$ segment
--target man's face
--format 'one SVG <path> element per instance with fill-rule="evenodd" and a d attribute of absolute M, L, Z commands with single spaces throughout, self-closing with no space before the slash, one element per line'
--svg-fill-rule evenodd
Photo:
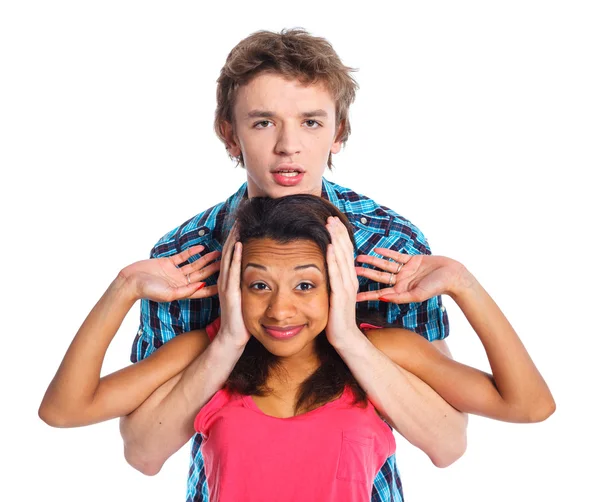
<path fill-rule="evenodd" d="M 335 116 L 335 102 L 326 88 L 321 84 L 304 85 L 296 80 L 288 80 L 279 75 L 264 73 L 256 77 L 238 90 L 234 107 L 234 128 L 230 135 L 231 139 L 228 150 L 233 157 L 242 154 L 247 172 L 249 197 L 264 196 L 275 198 L 287 195 L 303 193 L 321 196 L 322 177 L 330 152 L 338 153 L 342 144 L 336 141 L 337 132 Z"/>

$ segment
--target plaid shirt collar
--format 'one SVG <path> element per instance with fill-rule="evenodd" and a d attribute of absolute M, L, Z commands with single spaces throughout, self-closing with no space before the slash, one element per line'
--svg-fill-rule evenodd
<path fill-rule="evenodd" d="M 228 198 L 226 202 L 229 211 L 235 211 L 243 200 L 247 198 L 248 189 L 247 182 L 244 182 L 237 192 Z M 334 184 L 322 177 L 322 189 L 321 196 L 333 204 L 339 207 L 339 198 L 334 188 Z"/>

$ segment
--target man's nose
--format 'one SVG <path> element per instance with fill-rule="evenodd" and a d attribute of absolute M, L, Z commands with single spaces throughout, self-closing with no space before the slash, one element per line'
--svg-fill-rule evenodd
<path fill-rule="evenodd" d="M 291 157 L 301 152 L 301 148 L 300 135 L 301 131 L 296 127 L 292 125 L 287 125 L 283 124 L 280 128 L 275 149 L 278 154 Z"/>

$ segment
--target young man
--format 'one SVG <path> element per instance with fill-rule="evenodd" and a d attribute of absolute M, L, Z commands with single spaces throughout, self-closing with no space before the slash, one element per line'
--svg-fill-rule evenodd
<path fill-rule="evenodd" d="M 163 237 L 152 250 L 151 257 L 169 256 L 197 244 L 205 245 L 205 253 L 221 249 L 229 230 L 228 217 L 244 197 L 269 196 L 274 198 L 297 193 L 308 193 L 325 197 L 347 215 L 354 227 L 358 254 L 374 255 L 374 248 L 386 248 L 409 254 L 431 254 L 426 239 L 416 227 L 392 211 L 357 193 L 323 179 L 324 168 L 332 165 L 332 154 L 338 153 L 350 134 L 348 111 L 358 86 L 329 43 L 299 29 L 280 33 L 258 32 L 241 41 L 230 53 L 218 79 L 215 129 L 231 157 L 247 169 L 247 182 L 226 201 L 192 218 Z M 400 416 L 405 437 L 428 454 L 437 466 L 449 465 L 464 452 L 466 418 L 440 399 L 436 400 L 423 383 L 401 377 L 392 362 L 383 368 L 374 366 L 376 360 L 363 354 L 345 354 L 352 372 L 369 381 L 367 393 L 390 416 Z M 227 355 L 217 354 L 208 354 L 178 381 L 168 382 L 134 413 L 121 421 L 127 459 L 135 467 L 148 474 L 157 473 L 166 459 L 190 439 L 193 433 L 193 417 L 199 408 L 193 397 L 193 378 L 210 378 L 216 392 L 226 377 Z M 202 277 L 207 283 L 205 298 L 167 303 L 142 302 L 140 327 L 133 346 L 131 361 L 137 362 L 180 333 L 207 326 L 220 316 L 214 277 Z M 447 315 L 439 297 L 420 304 L 401 305 L 379 301 L 379 285 L 361 276 L 358 312 L 364 314 L 374 311 L 391 323 L 416 331 L 448 354 L 444 339 L 448 333 Z M 188 482 L 187 501 L 208 501 L 208 494 L 200 446 L 203 438 L 196 434 L 192 447 L 192 459 Z M 393 455 L 377 475 L 371 500 L 402 500 L 402 488 Z M 179 401 L 162 402 L 162 395 L 174 388 L 181 388 Z M 394 287 L 394 273 L 390 271 L 388 285 Z"/>

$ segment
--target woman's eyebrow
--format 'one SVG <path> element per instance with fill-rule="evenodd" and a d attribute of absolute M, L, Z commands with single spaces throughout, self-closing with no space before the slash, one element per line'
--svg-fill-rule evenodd
<path fill-rule="evenodd" d="M 259 269 L 267 271 L 267 267 L 259 264 L 248 262 L 244 268 L 244 270 L 250 267 L 258 268 Z"/>
<path fill-rule="evenodd" d="M 299 265 L 295 267 L 294 266 L 294 270 L 302 270 L 310 268 L 314 268 L 321 272 L 322 272 L 321 268 L 315 264 L 307 264 L 303 265 Z M 251 267 L 266 271 L 268 267 L 256 263 L 248 262 L 244 268 L 244 270 L 249 269 L 247 268 Z"/>
<path fill-rule="evenodd" d="M 321 268 L 316 265 L 317 264 L 307 264 L 305 265 L 300 265 L 295 267 L 294 270 L 301 270 L 309 268 L 314 268 L 322 272 Z"/>

